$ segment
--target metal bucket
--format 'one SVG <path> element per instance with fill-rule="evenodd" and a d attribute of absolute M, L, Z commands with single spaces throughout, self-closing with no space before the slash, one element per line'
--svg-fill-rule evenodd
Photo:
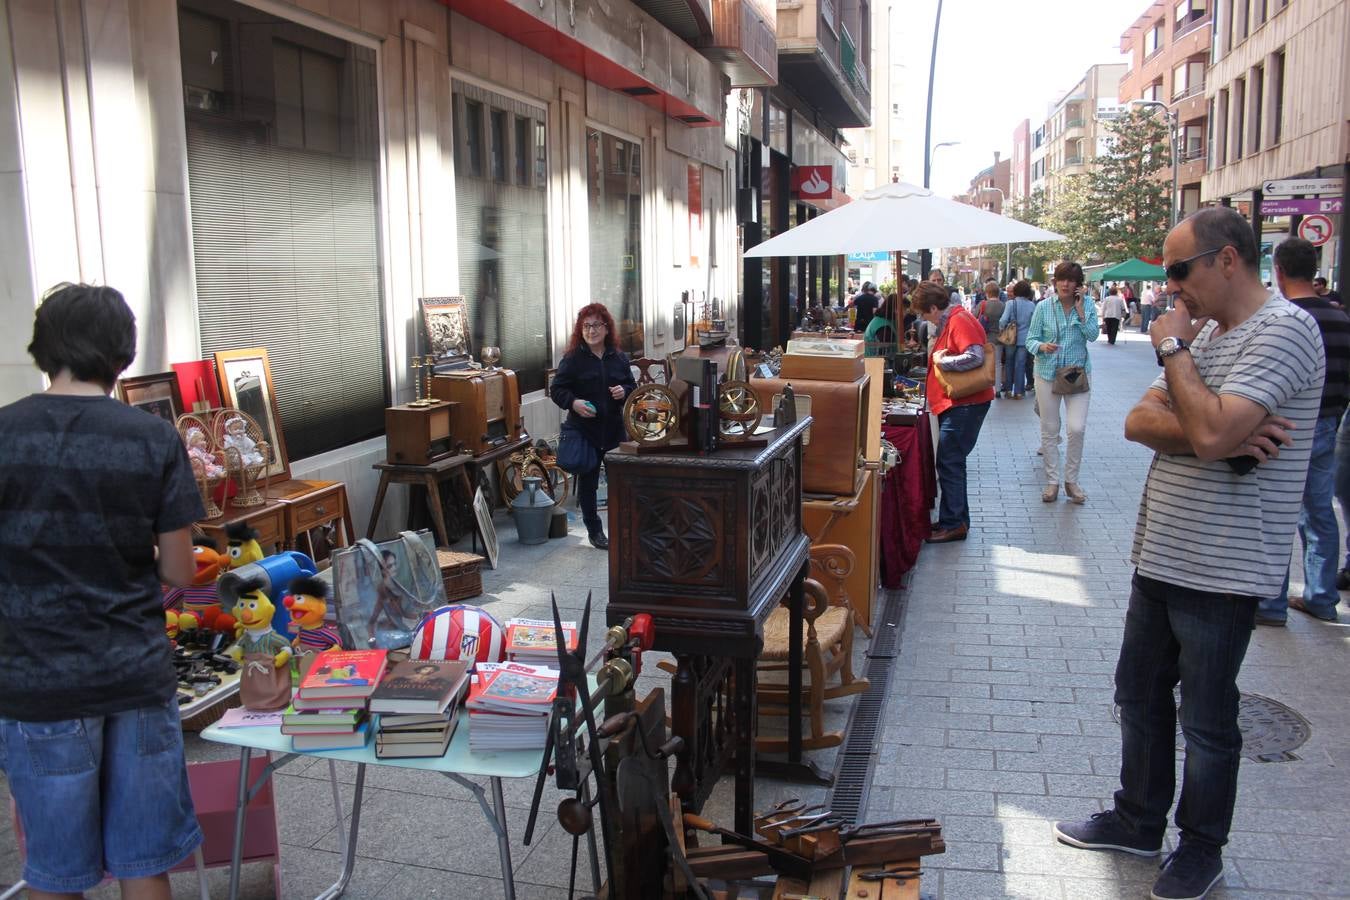
<path fill-rule="evenodd" d="M 542 479 L 533 476 L 522 478 L 523 489 L 513 500 L 511 504 L 513 516 L 515 520 L 519 542 L 523 544 L 541 544 L 547 542 L 555 503 L 553 499 L 541 489 Z"/>

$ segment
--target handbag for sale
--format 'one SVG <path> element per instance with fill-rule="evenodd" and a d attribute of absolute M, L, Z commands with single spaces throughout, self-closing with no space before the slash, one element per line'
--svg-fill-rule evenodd
<path fill-rule="evenodd" d="M 997 342 L 1003 346 L 1014 346 L 1017 342 L 1017 334 L 1018 330 L 1016 321 L 1011 321 L 1000 330 L 997 336 Z"/>
<path fill-rule="evenodd" d="M 558 449 L 556 456 L 556 464 L 565 471 L 574 475 L 588 474 L 599 466 L 599 452 L 586 438 L 579 428 L 565 420 L 561 425 Z"/>
<path fill-rule="evenodd" d="M 1087 392 L 1089 388 L 1089 379 L 1087 371 L 1083 366 L 1075 365 L 1058 367 L 1055 371 L 1052 392 L 1057 395 L 1069 395 Z"/>
<path fill-rule="evenodd" d="M 965 371 L 946 371 L 934 360 L 933 366 L 937 379 L 947 396 L 953 400 L 961 399 L 993 388 L 996 380 L 996 363 L 992 344 L 986 343 L 984 347 L 984 357 L 983 364 L 977 368 Z"/>
<path fill-rule="evenodd" d="M 378 544 L 363 538 L 353 546 L 335 552 L 332 557 L 335 610 L 344 645 L 350 649 L 384 648 L 389 649 L 408 646 L 413 631 L 424 614 L 445 604 L 445 587 L 432 534 L 425 529 L 417 532 L 403 531 L 398 538 Z"/>

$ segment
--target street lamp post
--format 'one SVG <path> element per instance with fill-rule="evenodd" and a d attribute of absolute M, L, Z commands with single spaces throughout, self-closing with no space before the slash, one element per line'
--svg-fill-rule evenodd
<path fill-rule="evenodd" d="M 1155 100 L 1139 99 L 1129 100 L 1127 105 L 1138 106 L 1143 106 L 1163 109 L 1165 120 L 1169 129 L 1171 152 L 1170 156 L 1172 173 L 1170 223 L 1174 228 L 1179 220 L 1179 209 L 1180 201 L 1178 189 L 1179 175 L 1178 131 L 1179 121 L 1176 112 L 1163 102 Z"/>
<path fill-rule="evenodd" d="M 931 160 L 938 150 L 948 147 L 958 146 L 961 141 L 946 141 L 936 144 L 926 151 L 925 160 L 924 188 L 929 188 L 931 166 Z M 932 263 L 932 255 L 930 249 L 922 249 L 920 253 L 921 278 L 926 279 Z"/>
<path fill-rule="evenodd" d="M 1001 215 L 1005 209 L 1006 211 L 1007 199 L 1005 192 L 996 186 L 989 186 L 981 189 L 981 192 L 997 192 L 1000 196 L 1000 205 Z M 1005 243 L 1005 277 L 1011 270 L 1011 247 L 1010 243 Z"/>
<path fill-rule="evenodd" d="M 927 190 L 930 186 L 932 154 L 935 148 L 931 146 L 932 115 L 934 80 L 942 7 L 942 0 L 938 0 L 937 4 L 930 58 L 930 67 L 928 84 L 924 143 L 925 147 L 923 187 Z M 930 249 L 921 249 L 921 278 L 926 279 L 929 273 L 932 258 Z"/>

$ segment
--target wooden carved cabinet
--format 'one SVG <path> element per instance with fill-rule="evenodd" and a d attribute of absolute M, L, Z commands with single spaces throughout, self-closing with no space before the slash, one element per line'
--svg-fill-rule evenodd
<path fill-rule="evenodd" d="M 726 444 L 713 455 L 612 452 L 606 456 L 610 537 L 608 623 L 613 624 L 639 612 L 653 617 L 656 649 L 675 653 L 678 665 L 671 689 L 674 732 L 685 738 L 686 749 L 677 762 L 673 784 L 689 808 L 700 808 L 725 764 L 735 757 L 737 828 L 748 834 L 753 790 L 755 714 L 755 662 L 762 646 L 762 623 L 790 590 L 798 609 L 810 544 L 802 529 L 802 437 L 810 418 L 768 434 L 768 445 L 742 448 Z"/>

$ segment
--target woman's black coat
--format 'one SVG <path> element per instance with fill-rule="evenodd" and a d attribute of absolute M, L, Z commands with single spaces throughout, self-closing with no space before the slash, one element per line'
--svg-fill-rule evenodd
<path fill-rule="evenodd" d="M 551 399 L 561 408 L 568 411 L 567 420 L 578 428 L 590 443 L 602 452 L 613 449 L 625 438 L 622 421 L 623 402 L 636 387 L 628 357 L 621 350 L 606 348 L 603 358 L 597 358 L 587 346 L 582 345 L 562 359 L 555 373 L 551 389 Z M 575 399 L 588 400 L 597 409 L 596 418 L 583 418 L 570 408 Z M 623 399 L 617 400 L 610 395 L 609 387 L 621 384 L 624 388 Z"/>

